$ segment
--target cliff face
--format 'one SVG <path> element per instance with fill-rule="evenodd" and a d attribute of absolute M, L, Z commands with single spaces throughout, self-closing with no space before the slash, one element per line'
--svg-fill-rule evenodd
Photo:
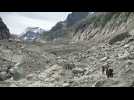
<path fill-rule="evenodd" d="M 113 38 L 117 36 L 117 38 L 119 34 L 122 39 L 123 39 L 129 36 L 134 34 L 134 12 L 96 12 L 92 14 L 91 14 L 88 12 L 74 12 L 70 14 L 65 21 L 57 23 L 50 31 L 45 34 L 45 38 L 49 39 L 47 40 L 52 40 L 60 38 L 65 39 L 69 39 L 73 41 L 81 41 L 85 40 L 90 41 L 88 40 L 99 42 L 107 42 L 111 40 Z M 124 34 L 122 38 L 120 34 Z"/>
<path fill-rule="evenodd" d="M 103 41 L 108 40 L 116 36 L 117 35 L 125 33 L 129 35 L 133 35 L 134 31 L 133 32 L 134 26 L 134 12 L 97 12 L 95 13 L 84 20 L 78 24 L 74 27 L 73 36 L 73 40 L 76 41 L 84 40 L 88 40 Z"/>
<path fill-rule="evenodd" d="M 85 18 L 89 15 L 89 12 L 74 12 L 70 14 L 69 14 L 66 20 L 67 25 L 68 27 L 73 25 Z"/>
<path fill-rule="evenodd" d="M 71 27 L 75 24 L 82 20 L 83 19 L 85 19 L 88 15 L 90 13 L 86 12 L 72 12 L 72 13 L 68 15 L 67 19 L 65 21 L 59 22 L 48 32 L 45 32 L 44 34 L 44 38 L 47 40 L 53 40 L 61 38 L 59 39 L 63 38 L 62 39 L 68 38 L 66 39 L 71 39 L 72 37 L 70 27 Z"/>
<path fill-rule="evenodd" d="M 0 17 L 0 40 L 7 39 L 11 38 L 10 37 L 10 33 L 9 30 Z"/>

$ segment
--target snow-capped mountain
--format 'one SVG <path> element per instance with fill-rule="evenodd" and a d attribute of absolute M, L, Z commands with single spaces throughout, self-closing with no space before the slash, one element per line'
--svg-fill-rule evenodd
<path fill-rule="evenodd" d="M 25 30 L 20 37 L 21 39 L 26 40 L 35 40 L 40 38 L 41 34 L 45 32 L 45 30 L 38 27 L 29 27 L 25 29 Z"/>

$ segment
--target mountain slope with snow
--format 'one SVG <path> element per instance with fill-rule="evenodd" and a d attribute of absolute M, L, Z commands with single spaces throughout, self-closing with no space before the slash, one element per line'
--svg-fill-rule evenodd
<path fill-rule="evenodd" d="M 35 40 L 40 39 L 40 38 L 43 32 L 44 34 L 45 30 L 38 27 L 28 27 L 27 29 L 26 27 L 25 33 L 24 31 L 20 37 L 22 40 L 30 40 L 28 41 L 32 40 L 31 41 Z"/>

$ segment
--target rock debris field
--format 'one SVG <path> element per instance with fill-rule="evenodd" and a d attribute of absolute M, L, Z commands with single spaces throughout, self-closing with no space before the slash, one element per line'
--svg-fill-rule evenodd
<path fill-rule="evenodd" d="M 88 42 L 84 41 L 75 43 L 71 42 L 64 43 L 54 42 L 47 43 L 33 42 L 30 43 L 12 40 L 13 41 L 5 40 L 1 40 L 0 43 L 0 87 L 133 87 L 134 85 L 134 44 L 133 37 L 130 37 L 123 40 L 124 41 L 119 41 L 114 44 L 110 45 L 107 43 L 101 43 Z M 113 78 L 107 78 L 105 74 L 102 74 L 102 65 L 109 63 L 111 68 L 113 69 Z"/>

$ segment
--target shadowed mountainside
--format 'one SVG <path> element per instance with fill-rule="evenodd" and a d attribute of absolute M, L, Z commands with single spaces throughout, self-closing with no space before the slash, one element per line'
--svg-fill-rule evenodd
<path fill-rule="evenodd" d="M 10 38 L 10 34 L 9 30 L 5 24 L 4 23 L 2 19 L 0 17 L 0 40 L 5 39 L 9 39 Z"/>

